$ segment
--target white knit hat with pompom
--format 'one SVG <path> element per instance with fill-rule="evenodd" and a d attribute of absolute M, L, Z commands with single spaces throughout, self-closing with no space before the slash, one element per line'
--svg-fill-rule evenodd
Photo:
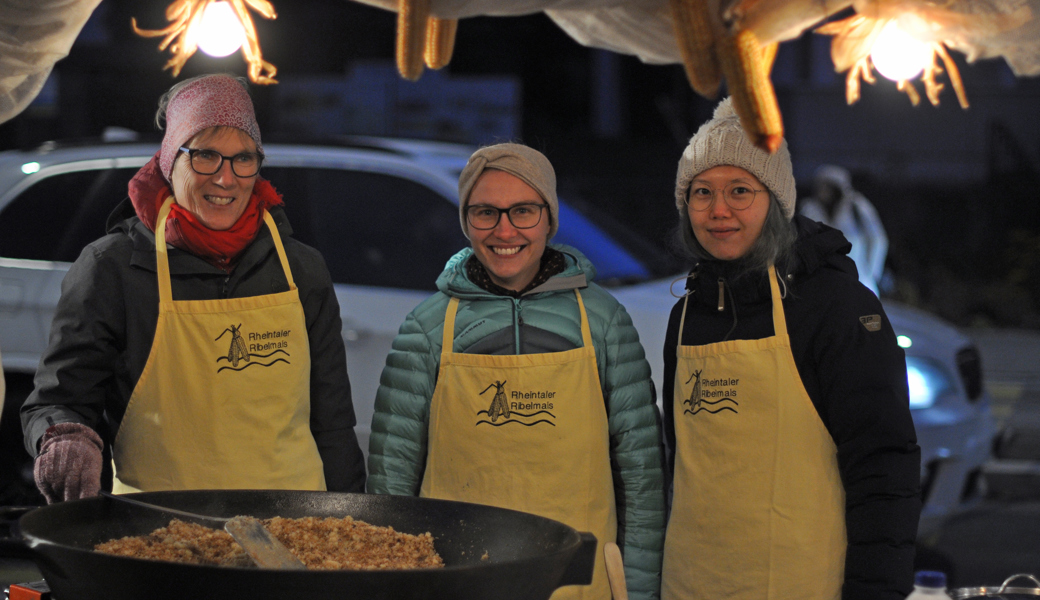
<path fill-rule="evenodd" d="M 717 107 L 711 120 L 703 124 L 691 139 L 679 161 L 676 179 L 675 198 L 680 215 L 686 215 L 685 199 L 690 184 L 694 177 L 711 168 L 722 165 L 736 166 L 745 169 L 761 181 L 777 198 L 788 220 L 793 218 L 795 208 L 796 188 L 788 145 L 784 139 L 776 152 L 771 154 L 755 146 L 745 133 L 733 108 L 731 98 L 725 98 Z"/>

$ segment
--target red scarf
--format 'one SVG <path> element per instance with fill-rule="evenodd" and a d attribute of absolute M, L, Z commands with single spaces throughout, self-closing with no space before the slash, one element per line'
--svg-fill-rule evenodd
<path fill-rule="evenodd" d="M 268 181 L 258 177 L 245 210 L 236 223 L 227 230 L 220 231 L 209 229 L 199 221 L 193 213 L 174 202 L 166 224 L 165 237 L 169 244 L 198 256 L 217 267 L 226 270 L 232 269 L 238 256 L 255 238 L 263 224 L 263 214 L 267 208 L 283 204 L 283 199 Z M 140 169 L 129 183 L 129 195 L 139 219 L 154 233 L 160 208 L 167 198 L 173 195 L 172 189 L 160 171 L 157 155 Z"/>

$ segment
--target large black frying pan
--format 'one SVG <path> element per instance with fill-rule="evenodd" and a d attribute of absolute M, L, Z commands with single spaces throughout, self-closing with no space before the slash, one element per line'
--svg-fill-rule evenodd
<path fill-rule="evenodd" d="M 525 513 L 481 505 L 410 497 L 320 492 L 237 490 L 133 493 L 130 497 L 157 505 L 218 517 L 249 515 L 261 518 L 347 516 L 414 535 L 430 531 L 446 568 L 391 571 L 289 571 L 205 566 L 126 558 L 94 552 L 93 545 L 118 537 L 146 534 L 168 523 L 168 517 L 154 511 L 100 497 L 61 503 L 32 510 L 20 518 L 17 527 L 20 537 L 0 541 L 2 554 L 32 557 L 58 600 L 181 600 L 185 598 L 346 600 L 359 599 L 545 600 L 560 586 L 590 584 L 597 545 L 595 537 L 552 520 Z"/>

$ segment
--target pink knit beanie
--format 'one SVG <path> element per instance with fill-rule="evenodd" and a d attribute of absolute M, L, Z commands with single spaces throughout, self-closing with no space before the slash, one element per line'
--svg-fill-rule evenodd
<path fill-rule="evenodd" d="M 224 126 L 240 129 L 250 136 L 256 144 L 258 151 L 262 152 L 260 133 L 250 96 L 242 83 L 230 75 L 217 74 L 204 76 L 189 81 L 169 99 L 165 112 L 166 130 L 161 147 L 159 161 L 161 170 L 166 179 L 170 179 L 174 162 L 180 147 L 200 132 L 211 127 Z"/>

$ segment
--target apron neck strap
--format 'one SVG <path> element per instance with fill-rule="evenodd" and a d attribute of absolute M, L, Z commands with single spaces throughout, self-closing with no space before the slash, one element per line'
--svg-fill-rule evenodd
<path fill-rule="evenodd" d="M 263 214 L 265 222 L 270 230 L 275 247 L 286 278 L 291 291 L 297 289 L 289 266 L 286 253 L 284 249 L 283 243 L 273 218 L 265 208 Z"/>
<path fill-rule="evenodd" d="M 446 311 L 442 335 L 442 355 L 453 352 L 453 346 L 455 323 L 458 305 L 460 301 L 458 297 L 451 297 Z M 581 319 L 581 328 L 583 347 L 593 347 L 591 331 L 587 314 L 580 291 L 575 288 L 575 292 Z"/>
<path fill-rule="evenodd" d="M 454 328 L 457 309 L 460 301 L 458 297 L 451 297 L 446 311 L 442 334 L 442 355 L 452 353 L 453 351 Z"/>
<path fill-rule="evenodd" d="M 772 312 L 774 327 L 774 335 L 784 339 L 788 339 L 788 333 L 786 325 L 786 321 L 782 305 L 783 298 L 779 292 L 778 277 L 775 267 L 771 265 L 768 270 L 768 275 L 772 304 Z"/>
<path fill-rule="evenodd" d="M 581 327 L 583 343 L 583 347 L 592 347 L 592 339 L 590 327 L 582 297 L 579 290 L 575 289 L 575 294 L 577 299 L 581 320 Z"/>
<path fill-rule="evenodd" d="M 769 281 L 772 305 L 772 315 L 774 326 L 774 335 L 787 339 L 788 334 L 782 304 L 783 299 L 780 294 L 775 266 L 771 265 L 768 269 L 768 277 Z M 689 293 L 684 298 L 684 302 L 679 325 L 677 346 L 681 346 L 685 319 L 688 303 Z"/>
<path fill-rule="evenodd" d="M 684 325 L 688 304 L 689 294 L 684 296 L 683 310 L 682 310 L 679 327 L 677 346 L 682 346 L 682 337 L 684 329 Z"/>
<path fill-rule="evenodd" d="M 168 253 L 165 232 L 167 220 L 174 203 L 174 199 L 171 195 L 164 202 L 160 209 L 155 230 L 157 266 L 157 275 L 159 287 L 159 296 L 160 304 L 172 302 L 172 290 L 169 270 Z"/>

